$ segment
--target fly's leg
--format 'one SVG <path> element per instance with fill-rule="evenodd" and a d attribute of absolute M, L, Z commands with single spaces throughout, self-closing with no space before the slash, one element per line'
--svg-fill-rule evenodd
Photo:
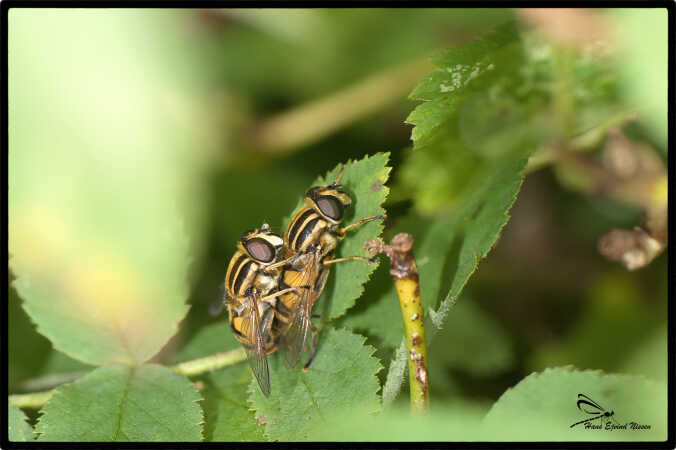
<path fill-rule="evenodd" d="M 295 254 L 295 255 L 273 264 L 264 267 L 264 270 L 267 271 L 282 266 L 291 265 L 295 263 L 298 258 L 302 256 L 302 254 Z"/>
<path fill-rule="evenodd" d="M 304 286 L 293 287 L 284 289 L 281 290 L 260 298 L 259 301 L 264 301 L 272 299 L 290 292 L 296 292 L 300 289 L 309 289 L 312 287 L 308 285 L 304 285 Z"/>
<path fill-rule="evenodd" d="M 349 230 L 362 225 L 371 221 L 376 220 L 384 219 L 385 217 L 382 215 L 378 215 L 376 216 L 372 216 L 365 218 L 362 219 L 352 224 L 341 229 L 337 230 L 338 235 L 342 237 Z"/>
<path fill-rule="evenodd" d="M 378 261 L 378 257 L 371 258 L 356 256 L 351 256 L 353 257 L 349 257 L 339 258 L 330 260 L 326 260 L 322 263 L 325 265 L 348 261 L 361 261 L 369 263 L 374 263 Z"/>

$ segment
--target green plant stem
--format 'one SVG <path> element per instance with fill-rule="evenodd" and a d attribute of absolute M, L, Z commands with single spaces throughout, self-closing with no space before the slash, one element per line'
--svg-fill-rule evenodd
<path fill-rule="evenodd" d="M 417 265 L 413 253 L 413 237 L 407 233 L 399 233 L 393 237 L 389 245 L 385 245 L 381 242 L 376 240 L 366 242 L 364 246 L 372 256 L 379 253 L 385 253 L 390 259 L 392 268 L 390 272 L 399 298 L 404 326 L 406 347 L 408 352 L 409 378 L 411 406 L 413 411 L 419 413 L 427 412 L 429 405 L 429 372 L 427 368 L 426 338 L 424 323 L 424 311 L 421 298 Z"/>
<path fill-rule="evenodd" d="M 174 371 L 179 374 L 190 377 L 217 370 L 227 366 L 235 364 L 246 360 L 246 354 L 243 348 L 238 349 L 217 354 L 177 364 L 170 368 Z"/>
<path fill-rule="evenodd" d="M 170 367 L 174 372 L 185 376 L 190 377 L 217 370 L 240 362 L 246 360 L 246 355 L 243 347 L 238 349 L 192 360 L 177 364 Z M 44 405 L 51 397 L 55 391 L 55 389 L 41 391 L 22 394 L 15 394 L 9 395 L 9 404 L 20 408 L 29 409 L 38 409 Z M 74 377 L 74 374 L 64 374 L 59 376 L 63 382 L 70 382 L 74 381 L 79 377 Z M 60 375 L 53 375 L 50 377 L 57 377 Z"/>
<path fill-rule="evenodd" d="M 414 86 L 420 78 L 432 71 L 433 67 L 426 56 L 369 77 L 330 95 L 307 103 L 265 120 L 253 129 L 249 137 L 249 145 L 261 152 L 269 154 L 282 154 L 305 146 L 363 117 L 402 99 Z"/>

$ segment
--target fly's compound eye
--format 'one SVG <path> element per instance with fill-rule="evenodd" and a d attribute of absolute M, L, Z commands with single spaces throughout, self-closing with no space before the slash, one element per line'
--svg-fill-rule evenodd
<path fill-rule="evenodd" d="M 331 219 L 337 221 L 341 220 L 343 216 L 344 210 L 343 204 L 339 200 L 334 197 L 326 196 L 322 196 L 317 199 L 316 203 L 321 212 L 326 216 Z"/>
<path fill-rule="evenodd" d="M 267 263 L 271 262 L 274 258 L 276 253 L 275 249 L 272 244 L 271 244 L 262 238 L 252 238 L 245 243 L 245 247 L 250 256 L 254 259 L 258 261 L 263 263 Z"/>

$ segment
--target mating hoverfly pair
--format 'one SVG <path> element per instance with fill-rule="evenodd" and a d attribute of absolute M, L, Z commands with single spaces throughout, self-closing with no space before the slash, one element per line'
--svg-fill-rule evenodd
<path fill-rule="evenodd" d="M 305 195 L 304 204 L 293 216 L 284 234 L 283 238 L 272 232 L 266 223 L 259 229 L 246 232 L 237 244 L 238 249 L 230 261 L 225 278 L 225 304 L 229 313 L 230 326 L 237 339 L 243 344 L 253 372 L 263 393 L 268 396 L 270 392 L 269 369 L 266 356 L 279 349 L 288 368 L 296 367 L 304 348 L 308 330 L 312 330 L 312 345 L 309 358 L 304 367 L 309 367 L 316 350 L 316 331 L 311 322 L 311 309 L 323 290 L 331 264 L 353 260 L 375 262 L 371 259 L 357 256 L 333 259 L 336 248 L 346 231 L 384 216 L 375 216 L 364 218 L 342 229 L 338 227 L 343 218 L 345 209 L 352 201 L 339 184 L 343 172 L 343 168 L 335 181 L 329 185 L 311 188 Z"/>

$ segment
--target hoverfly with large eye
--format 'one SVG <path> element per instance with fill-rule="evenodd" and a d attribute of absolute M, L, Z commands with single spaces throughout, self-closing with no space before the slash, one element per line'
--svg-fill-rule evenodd
<path fill-rule="evenodd" d="M 282 267 L 290 263 L 295 257 L 279 260 L 283 246 L 283 239 L 278 235 L 271 232 L 268 224 L 263 224 L 262 228 L 246 232 L 237 244 L 237 250 L 231 259 L 227 269 L 224 285 L 225 289 L 225 305 L 228 309 L 230 327 L 236 337 L 244 347 L 252 370 L 263 393 L 268 396 L 270 392 L 269 368 L 266 356 L 275 351 L 277 337 L 272 327 L 275 316 L 275 299 L 279 296 L 305 289 L 309 291 L 309 286 L 298 285 L 284 289 L 278 289 L 278 281 L 282 271 Z"/>
<path fill-rule="evenodd" d="M 312 345 L 309 358 L 304 368 L 308 367 L 313 360 L 316 349 L 316 331 L 311 322 L 311 309 L 323 290 L 332 264 L 346 261 L 357 260 L 371 263 L 378 260 L 355 256 L 333 259 L 337 245 L 344 238 L 347 231 L 374 220 L 384 219 L 382 215 L 367 217 L 343 228 L 337 228 L 344 217 L 345 208 L 351 205 L 352 200 L 348 194 L 343 191 L 340 182 L 344 170 L 343 166 L 334 182 L 327 186 L 314 187 L 307 191 L 304 200 L 304 204 L 292 217 L 284 235 L 285 258 L 289 261 L 282 270 L 279 282 L 280 293 L 275 304 L 275 320 L 272 327 L 272 333 L 277 336 L 280 350 L 288 367 L 295 367 L 304 348 L 308 329 L 312 329 Z M 292 289 L 310 286 L 310 289 Z"/>

